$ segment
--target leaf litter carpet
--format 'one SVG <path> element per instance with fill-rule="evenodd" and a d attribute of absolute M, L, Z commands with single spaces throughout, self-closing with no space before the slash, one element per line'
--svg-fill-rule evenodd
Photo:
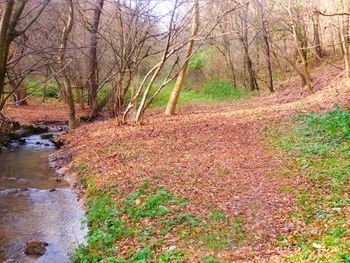
<path fill-rule="evenodd" d="M 320 87 L 312 94 L 306 93 L 299 89 L 292 92 L 281 91 L 273 95 L 256 97 L 247 100 L 217 105 L 198 105 L 181 109 L 176 116 L 169 117 L 163 116 L 160 110 L 152 111 L 147 117 L 143 126 L 118 126 L 116 121 L 112 120 L 86 125 L 62 136 L 67 149 L 73 154 L 75 163 L 84 163 L 88 165 L 88 172 L 95 175 L 95 184 L 100 187 L 116 183 L 119 189 L 132 192 L 134 183 L 146 178 L 156 179 L 157 185 L 166 187 L 177 195 L 187 198 L 191 205 L 188 209 L 192 213 L 209 214 L 212 209 L 219 209 L 233 218 L 239 215 L 244 215 L 243 227 L 253 234 L 254 242 L 246 243 L 235 249 L 218 252 L 221 258 L 234 261 L 263 262 L 281 262 L 278 256 L 287 252 L 273 246 L 273 241 L 277 236 L 293 231 L 296 226 L 285 223 L 286 214 L 293 209 L 293 196 L 281 190 L 285 185 L 293 186 L 292 176 L 278 174 L 280 161 L 270 154 L 269 147 L 264 140 L 264 133 L 266 128 L 279 122 L 286 117 L 309 110 L 320 111 L 331 109 L 333 102 L 337 101 L 343 105 L 348 103 L 349 91 L 343 89 L 343 82 L 338 80 Z M 259 255 L 253 261 L 246 257 L 253 254 Z"/>

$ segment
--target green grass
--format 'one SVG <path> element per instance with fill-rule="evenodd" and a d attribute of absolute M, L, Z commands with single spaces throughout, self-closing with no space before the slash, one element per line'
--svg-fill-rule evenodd
<path fill-rule="evenodd" d="M 216 80 L 210 83 L 204 84 L 201 88 L 197 89 L 184 88 L 180 94 L 179 103 L 181 105 L 191 103 L 214 103 L 220 101 L 232 99 L 236 100 L 256 95 L 256 92 L 247 91 L 239 87 L 234 88 L 231 83 Z M 45 96 L 47 98 L 58 98 L 59 94 L 59 90 L 57 82 L 53 81 L 44 89 L 42 89 L 43 83 L 40 83 L 40 79 L 36 80 L 31 80 L 27 82 L 28 94 L 34 93 L 33 98 L 41 98 Z M 150 108 L 161 108 L 167 105 L 170 95 L 174 85 L 174 81 L 166 86 L 151 105 Z M 98 101 L 102 101 L 112 86 L 108 84 L 102 88 L 98 94 Z M 130 100 L 130 91 L 126 95 L 126 100 Z M 154 90 L 158 89 L 156 84 L 153 89 Z M 191 86 L 189 82 L 186 86 Z M 202 63 L 197 61 L 196 63 Z"/>
<path fill-rule="evenodd" d="M 272 130 L 268 136 L 272 141 L 279 152 L 283 148 L 287 160 L 283 174 L 294 175 L 301 183 L 296 188 L 296 210 L 289 215 L 292 220 L 302 226 L 302 232 L 290 236 L 281 238 L 276 242 L 279 246 L 296 248 L 300 249 L 287 258 L 291 262 L 331 262 L 338 263 L 342 262 L 349 263 L 350 259 L 350 170 L 350 110 L 337 109 L 326 114 L 309 114 L 295 117 L 285 125 Z M 289 191 L 289 187 L 284 187 L 283 191 Z"/>
<path fill-rule="evenodd" d="M 26 84 L 28 88 L 27 90 L 28 94 L 30 94 L 34 93 L 33 96 L 34 97 L 44 97 L 45 94 L 45 97 L 53 98 L 57 98 L 59 93 L 59 90 L 58 85 L 56 81 L 52 81 L 44 88 L 42 88 L 46 83 L 42 81 L 44 80 L 39 79 L 34 79 L 36 80 L 29 80 Z"/>
<path fill-rule="evenodd" d="M 183 89 L 180 95 L 179 104 L 186 104 L 192 102 L 212 103 L 214 102 L 232 99 L 236 100 L 256 95 L 256 92 L 246 91 L 240 88 L 234 88 L 231 83 L 224 82 L 217 80 L 210 83 L 204 84 L 204 86 L 198 90 L 190 89 Z M 174 84 L 175 83 L 171 83 L 163 89 L 154 102 L 151 106 L 151 108 L 160 108 L 166 106 L 173 88 Z"/>
<path fill-rule="evenodd" d="M 89 185 L 87 209 L 88 209 L 87 222 L 89 230 L 86 244 L 81 244 L 76 250 L 71 259 L 75 263 L 110 262 L 184 262 L 193 256 L 198 258 L 204 255 L 196 255 L 191 247 L 207 251 L 210 256 L 212 251 L 232 249 L 241 243 L 248 235 L 242 227 L 243 219 L 242 215 L 234 219 L 217 210 L 213 210 L 209 215 L 197 215 L 187 212 L 186 208 L 190 205 L 186 199 L 176 196 L 164 187 L 155 186 L 151 179 L 146 178 L 135 184 L 135 191 L 126 193 L 118 191 L 117 186 L 113 185 L 102 190 Z M 84 165 L 78 165 L 77 169 L 82 173 L 86 170 Z M 209 256 L 205 256 L 203 262 L 213 262 Z"/>

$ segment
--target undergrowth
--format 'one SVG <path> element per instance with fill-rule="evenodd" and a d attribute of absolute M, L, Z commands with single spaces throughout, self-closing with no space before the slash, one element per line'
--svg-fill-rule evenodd
<path fill-rule="evenodd" d="M 215 81 L 205 84 L 199 89 L 184 89 L 180 94 L 179 103 L 184 104 L 192 102 L 196 102 L 209 103 L 226 100 L 232 99 L 236 100 L 256 95 L 256 92 L 248 91 L 242 88 L 238 87 L 234 88 L 232 84 L 227 82 L 223 82 L 219 80 L 215 80 Z M 151 106 L 153 108 L 158 108 L 166 106 L 175 83 L 171 83 L 160 93 L 154 102 Z"/>
<path fill-rule="evenodd" d="M 256 92 L 248 91 L 241 87 L 233 87 L 232 83 L 215 80 L 208 83 L 191 83 L 191 81 L 187 81 L 187 87 L 182 90 L 180 94 L 179 103 L 181 105 L 195 102 L 200 103 L 212 103 L 214 102 L 232 99 L 236 100 L 256 95 Z M 40 85 L 33 81 L 28 82 L 28 94 L 33 94 L 32 100 L 37 100 L 44 97 L 51 102 L 57 101 L 59 93 L 57 83 L 53 81 L 46 89 L 41 89 Z M 158 108 L 165 107 L 167 104 L 175 82 L 171 82 L 160 92 L 154 102 L 150 106 L 150 108 Z M 106 84 L 101 90 L 98 95 L 98 101 L 102 101 L 107 96 L 111 86 Z M 126 100 L 130 99 L 131 95 L 128 91 L 126 95 Z M 151 94 L 159 87 L 155 85 Z M 199 86 L 201 88 L 193 88 L 192 85 Z"/>
<path fill-rule="evenodd" d="M 297 248 L 293 254 L 287 257 L 288 262 L 329 262 L 338 263 L 342 262 L 349 263 L 350 259 L 350 169 L 350 110 L 337 109 L 326 114 L 309 114 L 296 116 L 286 124 L 274 129 L 270 135 L 277 149 L 284 149 L 284 154 L 287 160 L 281 173 L 294 176 L 298 183 L 296 191 L 297 209 L 289 215 L 302 229 L 289 236 L 279 237 L 276 245 L 284 247 Z"/>
<path fill-rule="evenodd" d="M 189 258 L 199 258 L 203 262 L 221 262 L 215 257 L 210 255 L 209 251 L 231 249 L 244 240 L 247 234 L 242 230 L 242 217 L 232 219 L 218 210 L 214 210 L 208 215 L 196 215 L 185 211 L 189 204 L 187 200 L 176 196 L 164 187 L 152 186 L 152 182 L 148 179 L 143 179 L 132 193 L 119 192 L 116 187 L 112 186 L 102 190 L 90 189 L 89 195 L 87 222 L 89 230 L 86 244 L 82 244 L 76 249 L 75 254 L 72 258 L 73 262 L 79 263 L 102 262 L 106 263 L 123 262 L 185 262 Z M 200 255 L 195 254 L 197 250 L 208 252 Z"/>

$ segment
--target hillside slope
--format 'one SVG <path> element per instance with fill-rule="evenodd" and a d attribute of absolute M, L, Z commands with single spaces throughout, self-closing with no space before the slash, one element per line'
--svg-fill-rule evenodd
<path fill-rule="evenodd" d="M 95 199 L 94 189 L 104 192 L 108 190 L 113 201 L 119 205 L 128 200 L 129 194 L 141 189 L 140 186 L 146 179 L 152 187 L 166 189 L 173 195 L 188 200 L 188 205 L 172 214 L 188 213 L 204 220 L 210 219 L 214 211 L 218 211 L 234 222 L 239 222 L 240 236 L 229 237 L 236 242 L 231 246 L 219 242 L 225 237 L 219 236 L 209 240 L 200 235 L 197 240 L 189 241 L 174 230 L 164 238 L 157 233 L 150 242 L 156 243 L 162 241 L 160 246 L 151 246 L 151 252 L 157 256 L 162 251 L 170 251 L 173 246 L 189 253 L 189 258 L 181 262 L 214 262 L 205 260 L 201 255 L 206 255 L 209 260 L 211 255 L 230 262 L 237 260 L 260 262 L 265 259 L 273 263 L 273 257 L 277 256 L 276 262 L 280 262 L 278 255 L 289 252 L 272 246 L 277 237 L 295 230 L 296 226 L 285 221 L 287 213 L 294 209 L 294 197 L 287 191 L 280 190 L 286 187 L 294 188 L 293 176 L 280 176 L 279 169 L 281 162 L 276 156 L 271 156 L 269 147 L 263 139 L 266 128 L 274 125 L 289 116 L 308 111 L 325 111 L 333 108 L 334 101 L 344 105 L 348 104 L 349 91 L 343 88 L 342 72 L 329 72 L 325 69 L 317 71 L 314 92 L 308 93 L 299 88 L 278 91 L 276 94 L 261 96 L 228 104 L 191 106 L 181 110 L 176 116 L 166 117 L 158 110 L 152 112 L 143 126 L 118 126 L 114 120 L 85 125 L 62 136 L 65 143 L 65 150 L 74 155 L 70 170 L 79 183 L 81 190 L 88 191 L 87 200 Z M 131 247 L 140 252 L 145 247 L 136 234 L 123 236 L 111 242 L 118 247 L 118 256 L 131 257 L 136 254 L 128 252 Z M 141 219 L 143 227 L 154 227 L 156 218 Z M 213 227 L 212 231 L 225 231 Z M 129 216 L 124 214 L 122 218 Z"/>

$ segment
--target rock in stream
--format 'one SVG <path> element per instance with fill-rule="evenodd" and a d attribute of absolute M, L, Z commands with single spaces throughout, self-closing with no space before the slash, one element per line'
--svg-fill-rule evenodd
<path fill-rule="evenodd" d="M 45 254 L 46 252 L 46 246 L 48 246 L 48 243 L 41 241 L 35 240 L 31 240 L 26 243 L 25 250 L 25 254 L 30 255 L 35 255 L 40 256 Z"/>

